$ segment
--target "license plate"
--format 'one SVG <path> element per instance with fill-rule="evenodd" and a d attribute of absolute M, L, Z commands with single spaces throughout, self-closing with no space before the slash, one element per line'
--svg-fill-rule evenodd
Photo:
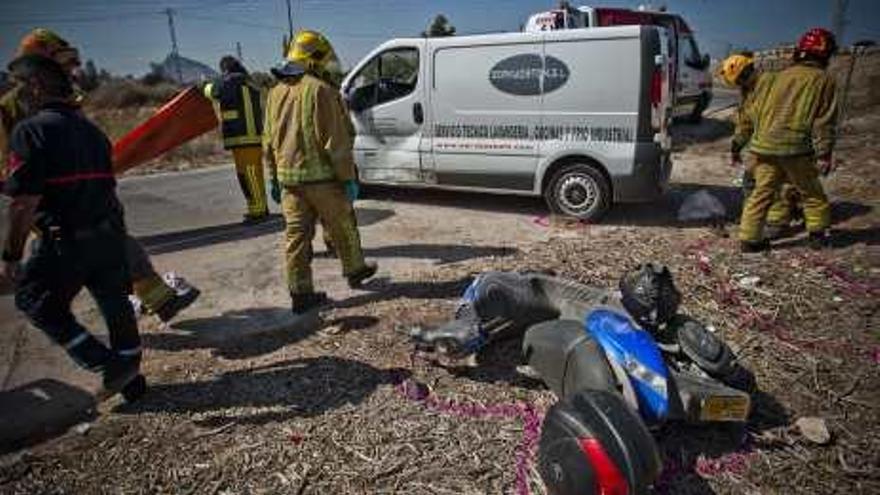
<path fill-rule="evenodd" d="M 700 421 L 745 421 L 748 416 L 750 408 L 750 398 L 747 396 L 714 396 L 706 398 L 702 401 L 700 417 Z"/>

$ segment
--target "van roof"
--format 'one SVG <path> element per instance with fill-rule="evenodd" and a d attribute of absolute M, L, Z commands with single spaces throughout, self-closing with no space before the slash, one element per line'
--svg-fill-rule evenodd
<path fill-rule="evenodd" d="M 630 25 L 618 26 L 548 31 L 542 32 L 516 32 L 472 35 L 428 38 L 428 40 L 433 46 L 489 45 L 503 43 L 538 41 L 545 36 L 551 39 L 556 40 L 601 39 L 638 37 L 642 29 L 650 26 Z M 398 44 L 402 42 L 423 42 L 426 38 L 396 38 L 383 43 L 382 46 L 389 44 Z"/>

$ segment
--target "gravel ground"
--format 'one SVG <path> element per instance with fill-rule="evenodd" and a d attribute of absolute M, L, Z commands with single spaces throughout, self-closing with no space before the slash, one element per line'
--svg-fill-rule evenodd
<path fill-rule="evenodd" d="M 468 209 L 482 230 L 467 233 L 474 240 L 489 231 L 510 249 L 451 259 L 429 268 L 400 263 L 384 274 L 391 277 L 347 298 L 325 313 L 317 331 L 289 324 L 239 337 L 215 337 L 200 330 L 254 316 L 254 312 L 238 314 L 228 308 L 252 307 L 271 314 L 274 303 L 283 304 L 274 252 L 244 241 L 193 251 L 166 256 L 185 265 L 212 300 L 211 314 L 227 313 L 224 318 L 185 321 L 165 329 L 144 320 L 150 393 L 134 405 L 106 402 L 90 426 L 0 459 L 0 493 L 281 493 L 346 494 L 545 493 L 533 465 L 535 422 L 554 399 L 540 384 L 517 374 L 518 344 L 515 339 L 490 347 L 477 358 L 476 367 L 442 366 L 413 355 L 405 331 L 413 325 L 432 325 L 449 319 L 456 298 L 472 274 L 489 269 L 547 269 L 588 284 L 612 285 L 624 269 L 652 259 L 671 266 L 684 297 L 683 310 L 714 326 L 758 378 L 753 413 L 745 428 L 668 426 L 657 434 L 666 463 L 657 493 L 880 493 L 880 284 L 876 116 L 854 118 L 841 145 L 842 169 L 826 183 L 836 203 L 837 249 L 816 254 L 802 246 L 802 237 L 780 242 L 770 255 L 740 255 L 728 234 L 736 229 L 681 225 L 674 221 L 674 209 L 688 193 L 705 188 L 726 202 L 731 219 L 736 215 L 734 172 L 720 166 L 729 126 L 722 119 L 679 131 L 674 192 L 658 204 L 614 211 L 605 225 L 587 225 L 553 220 L 540 236 L 518 231 L 511 238 L 491 227 L 499 211 Z M 796 424 L 800 418 L 821 418 L 832 434 L 824 446 L 809 440 Z M 413 239 L 429 242 L 423 225 L 406 233 Z M 746 276 L 759 276 L 758 285 L 741 283 Z"/>

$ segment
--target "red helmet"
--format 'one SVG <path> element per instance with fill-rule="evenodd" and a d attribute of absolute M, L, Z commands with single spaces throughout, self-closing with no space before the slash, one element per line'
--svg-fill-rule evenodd
<path fill-rule="evenodd" d="M 802 35 L 798 42 L 797 47 L 798 52 L 806 55 L 810 55 L 822 59 L 828 59 L 837 50 L 837 45 L 834 34 L 823 28 L 813 28 Z"/>

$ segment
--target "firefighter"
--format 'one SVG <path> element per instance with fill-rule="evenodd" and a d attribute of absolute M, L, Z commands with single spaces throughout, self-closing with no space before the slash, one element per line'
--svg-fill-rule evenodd
<path fill-rule="evenodd" d="M 747 199 L 743 209 L 739 235 L 743 252 L 763 251 L 769 248 L 769 240 L 763 236 L 763 227 L 774 198 L 786 178 L 796 188 L 801 197 L 810 247 L 817 249 L 830 245 L 831 208 L 818 174 L 827 175 L 835 169 L 832 154 L 834 145 L 837 110 L 837 103 L 834 79 L 824 71 L 837 46 L 833 34 L 821 28 L 814 28 L 805 33 L 798 42 L 792 66 L 778 73 L 767 74 L 759 79 L 732 141 L 732 154 L 737 161 L 741 150 L 748 144 L 750 155 L 750 166 L 755 178 L 755 189 Z"/>
<path fill-rule="evenodd" d="M 116 182 L 113 174 L 111 145 L 105 135 L 84 116 L 72 102 L 73 88 L 62 67 L 50 58 L 28 54 L 10 63 L 10 73 L 19 83 L 20 119 L 10 136 L 8 158 L 9 173 L 4 192 L 12 198 L 2 260 L 4 277 L 15 283 L 15 304 L 33 324 L 64 349 L 79 366 L 94 372 L 102 372 L 105 390 L 119 391 L 139 376 L 141 349 L 136 319 L 128 298 L 131 282 L 126 256 L 126 235 L 122 207 L 115 193 Z M 109 348 L 78 323 L 71 312 L 71 302 L 85 286 L 93 297 L 105 321 L 110 337 Z M 39 232 L 28 260 L 21 266 L 25 244 L 32 228 Z"/>
<path fill-rule="evenodd" d="M 143 247 L 132 236 L 126 236 L 127 257 L 135 295 L 146 312 L 155 315 L 162 323 L 167 323 L 181 311 L 192 304 L 200 295 L 199 290 L 193 287 L 183 278 L 169 273 L 163 278 L 157 273 Z M 79 55 L 76 49 L 55 33 L 46 29 L 39 28 L 32 31 L 21 40 L 18 50 L 18 56 L 34 54 L 51 58 L 61 65 L 66 74 L 71 77 L 80 65 Z M 20 94 L 22 84 L 18 84 L 0 98 L 0 179 L 4 176 L 7 162 L 8 136 L 14 126 L 23 116 L 23 105 Z M 77 107 L 82 101 L 84 95 L 73 86 L 71 103 Z"/>
<path fill-rule="evenodd" d="M 204 94 L 214 102 L 218 109 L 224 148 L 232 151 L 239 184 L 247 202 L 247 212 L 244 216 L 244 224 L 255 224 L 267 220 L 269 216 L 262 165 L 262 146 L 264 93 L 251 79 L 247 71 L 240 61 L 231 56 L 224 56 L 220 61 L 221 78 L 204 86 Z"/>
<path fill-rule="evenodd" d="M 266 108 L 264 147 L 264 156 L 271 174 L 273 197 L 280 199 L 286 223 L 286 275 L 294 313 L 303 313 L 327 302 L 326 293 L 314 291 L 310 265 L 313 255 L 311 245 L 318 219 L 328 229 L 349 285 L 354 288 L 376 273 L 377 266 L 364 260 L 352 202 L 357 198 L 358 189 L 352 151 L 353 141 L 352 125 L 336 85 L 339 79 L 338 61 L 330 43 L 322 34 L 312 31 L 301 31 L 295 37 L 283 65 L 271 71 L 280 82 L 269 92 Z"/>
<path fill-rule="evenodd" d="M 761 75 L 756 69 L 753 56 L 749 53 L 737 53 L 726 58 L 719 66 L 718 76 L 729 86 L 740 89 L 740 105 L 736 108 L 735 119 L 737 126 L 744 118 L 744 109 Z M 777 239 L 788 233 L 793 218 L 798 210 L 798 194 L 796 189 L 785 179 L 780 189 L 776 195 L 768 213 L 764 234 L 769 239 Z M 749 168 L 744 168 L 741 181 L 744 201 L 754 189 L 755 182 L 752 172 Z M 732 165 L 738 166 L 742 164 L 735 161 Z"/>

